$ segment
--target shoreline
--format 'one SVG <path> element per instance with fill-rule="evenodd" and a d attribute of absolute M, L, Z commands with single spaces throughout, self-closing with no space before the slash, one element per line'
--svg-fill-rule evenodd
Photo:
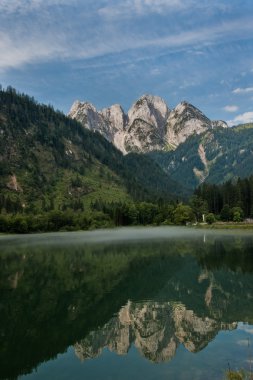
<path fill-rule="evenodd" d="M 239 223 L 233 222 L 218 222 L 211 224 L 207 224 L 201 223 L 196 225 L 197 228 L 216 229 L 225 229 L 223 230 L 232 229 L 237 229 L 248 230 L 252 229 L 253 231 L 253 223 L 249 223 L 237 222 Z"/>
<path fill-rule="evenodd" d="M 152 228 L 165 227 L 172 228 L 179 227 L 189 229 L 196 229 L 219 230 L 223 231 L 230 230 L 253 230 L 253 223 L 245 223 L 241 222 L 237 223 L 233 222 L 219 222 L 211 224 L 203 223 L 183 225 L 178 225 L 174 224 L 166 225 L 161 224 L 159 225 L 138 225 L 116 226 L 99 226 L 98 228 L 80 229 L 63 229 L 47 231 L 41 231 L 13 232 L 8 231 L 4 232 L 0 232 L 0 238 L 6 236 L 20 235 L 20 236 L 24 235 L 47 234 L 55 233 L 78 232 L 84 232 L 103 231 L 107 231 L 128 228 L 141 228 L 139 229 L 148 228 Z"/>

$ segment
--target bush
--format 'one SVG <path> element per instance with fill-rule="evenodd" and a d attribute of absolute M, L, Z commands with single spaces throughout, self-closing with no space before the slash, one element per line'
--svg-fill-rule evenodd
<path fill-rule="evenodd" d="M 206 222 L 209 224 L 213 224 L 216 220 L 216 219 L 213 213 L 210 213 L 206 215 Z"/>
<path fill-rule="evenodd" d="M 174 212 L 174 223 L 178 225 L 185 225 L 190 222 L 193 222 L 195 218 L 193 211 L 191 207 L 187 205 L 179 204 L 176 208 Z"/>

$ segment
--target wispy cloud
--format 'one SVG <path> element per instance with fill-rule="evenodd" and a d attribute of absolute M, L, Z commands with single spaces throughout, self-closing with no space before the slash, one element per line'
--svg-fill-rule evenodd
<path fill-rule="evenodd" d="M 0 71 L 3 71 L 7 68 L 16 68 L 21 66 L 25 64 L 32 63 L 38 61 L 46 61 L 50 60 L 54 57 L 58 56 L 62 56 L 64 53 L 64 49 L 62 45 L 62 41 L 59 40 L 59 38 L 52 39 L 50 35 L 45 32 L 43 39 L 38 36 L 34 35 L 28 38 L 24 38 L 22 42 L 22 37 L 16 39 L 5 34 L 0 32 L 0 53 L 1 57 L 0 64 Z"/>
<path fill-rule="evenodd" d="M 194 1 L 192 0 L 185 1 L 181 0 L 126 0 L 122 1 L 116 0 L 118 1 L 110 1 L 104 6 L 99 9 L 98 12 L 101 16 L 108 18 L 131 17 L 138 15 L 144 15 L 150 13 L 156 13 L 160 14 L 163 12 L 173 11 L 177 11 L 188 8 L 193 5 Z"/>
<path fill-rule="evenodd" d="M 248 87 L 244 88 L 237 88 L 232 91 L 234 94 L 244 94 L 248 93 L 253 92 L 253 87 Z"/>
<path fill-rule="evenodd" d="M 189 47 L 212 44 L 218 42 L 222 39 L 242 38 L 246 33 L 253 32 L 252 20 L 248 19 L 232 21 L 207 27 L 198 28 L 188 31 L 183 31 L 179 33 L 175 31 L 165 35 L 159 36 L 141 31 L 137 34 L 128 29 L 126 34 L 124 30 L 112 25 L 100 25 L 96 30 L 92 29 L 92 32 L 86 29 L 84 33 L 79 33 L 82 28 L 83 20 L 77 16 L 76 24 L 80 23 L 74 32 L 72 26 L 73 21 L 68 20 L 66 29 L 62 28 L 61 23 L 65 23 L 66 19 L 58 20 L 55 26 L 53 20 L 42 19 L 39 25 L 33 24 L 29 21 L 29 31 L 26 24 L 22 24 L 13 32 L 11 26 L 7 31 L 0 27 L 1 38 L 0 41 L 0 69 L 4 70 L 12 67 L 18 67 L 23 64 L 54 59 L 85 59 L 132 50 L 140 50 L 139 58 L 143 53 L 143 49 L 153 49 L 152 54 L 161 49 L 185 49 Z M 236 93 L 253 91 L 253 87 L 246 89 L 237 89 L 233 91 Z"/>
<path fill-rule="evenodd" d="M 231 126 L 241 124 L 252 123 L 253 121 L 253 112 L 246 112 L 237 116 L 232 120 L 230 120 L 227 122 L 229 126 Z"/>
<path fill-rule="evenodd" d="M 154 76 L 162 74 L 161 73 L 161 69 L 157 68 L 153 68 L 150 72 L 150 74 Z"/>
<path fill-rule="evenodd" d="M 184 11 L 188 9 L 199 11 L 205 11 L 209 13 L 211 8 L 212 10 L 216 9 L 222 11 L 224 11 L 230 7 L 226 4 L 222 4 L 221 1 L 213 0 L 211 6 L 209 1 L 202 0 L 201 2 L 198 0 L 108 0 L 103 2 L 103 6 L 99 8 L 98 12 L 101 16 L 112 19 L 113 18 L 124 18 L 140 16 L 144 16 L 151 13 L 156 14 L 167 14 Z"/>
<path fill-rule="evenodd" d="M 31 12 L 35 10 L 37 10 L 42 7 L 44 8 L 50 6 L 60 5 L 64 5 L 69 4 L 69 0 L 27 0 L 23 1 L 17 0 L 1 0 L 0 5 L 0 12 L 3 13 L 14 13 L 16 12 L 24 14 L 24 13 Z M 73 0 L 72 3 L 75 2 L 75 0 Z"/>
<path fill-rule="evenodd" d="M 239 107 L 235 105 L 228 105 L 224 107 L 223 106 L 223 110 L 227 112 L 233 113 L 238 111 Z"/>

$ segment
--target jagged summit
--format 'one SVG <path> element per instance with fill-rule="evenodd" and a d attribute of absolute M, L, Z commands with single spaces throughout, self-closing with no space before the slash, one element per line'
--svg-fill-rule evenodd
<path fill-rule="evenodd" d="M 168 107 L 164 100 L 160 97 L 151 95 L 144 95 L 134 103 L 128 112 L 128 125 L 126 130 L 125 143 L 125 148 L 127 152 L 135 151 L 136 152 L 148 152 L 154 150 L 163 150 L 165 147 L 165 130 L 166 121 L 170 112 Z"/>
<path fill-rule="evenodd" d="M 160 128 L 163 123 L 165 123 L 169 113 L 169 109 L 165 101 L 161 97 L 150 95 L 144 95 L 134 103 L 128 112 L 129 122 L 129 126 L 133 123 L 135 119 L 141 119 L 146 122 L 158 128 Z"/>
<path fill-rule="evenodd" d="M 171 148 L 176 148 L 180 144 L 184 142 L 190 135 L 195 134 L 200 134 L 206 131 L 207 129 L 212 128 L 212 124 L 211 120 L 206 117 L 200 110 L 187 102 L 185 101 L 178 104 L 171 112 L 168 118 L 166 127 L 167 129 L 166 139 Z"/>
<path fill-rule="evenodd" d="M 125 154 L 129 152 L 137 152 L 141 153 L 150 151 L 174 149 L 180 144 L 193 134 L 200 134 L 209 129 L 220 127 L 227 127 L 226 123 L 222 121 L 212 121 L 205 116 L 199 109 L 186 101 L 182 101 L 171 111 L 162 97 L 146 94 L 133 103 L 133 104 L 126 115 L 120 105 L 116 104 L 98 111 L 91 103 L 76 101 L 70 109 L 69 116 L 76 119 L 83 124 L 84 127 L 99 132 Z"/>

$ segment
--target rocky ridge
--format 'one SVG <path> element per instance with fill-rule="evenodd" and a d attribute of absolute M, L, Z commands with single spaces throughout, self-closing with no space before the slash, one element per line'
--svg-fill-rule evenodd
<path fill-rule="evenodd" d="M 125 154 L 131 152 L 145 153 L 152 151 L 159 151 L 174 150 L 190 136 L 194 134 L 200 134 L 209 130 L 220 127 L 227 127 L 226 123 L 222 121 L 212 121 L 205 116 L 202 112 L 192 105 L 184 101 L 171 110 L 163 99 L 157 96 L 149 95 L 144 95 L 135 102 L 126 115 L 121 106 L 117 104 L 99 111 L 90 103 L 77 101 L 72 105 L 69 116 L 81 122 L 84 127 L 100 133 L 120 150 Z"/>

